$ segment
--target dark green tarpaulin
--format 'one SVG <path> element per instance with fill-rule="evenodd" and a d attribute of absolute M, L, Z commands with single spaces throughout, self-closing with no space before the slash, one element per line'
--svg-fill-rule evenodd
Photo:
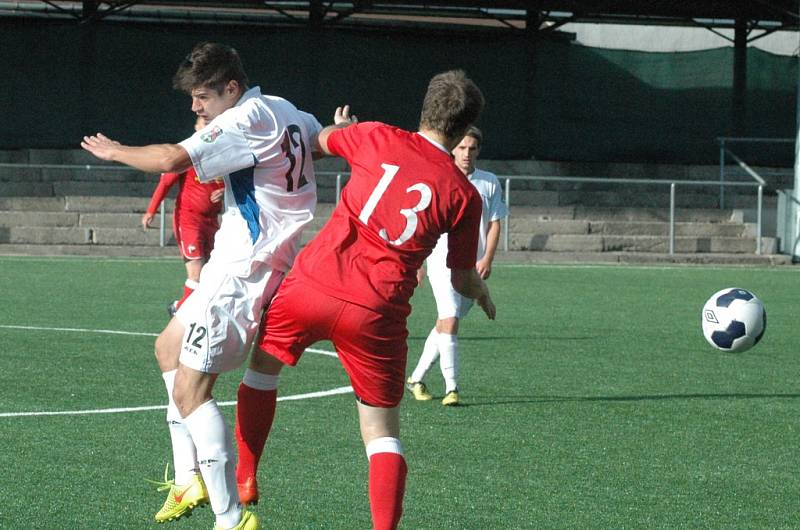
<path fill-rule="evenodd" d="M 284 96 L 328 123 L 337 104 L 350 103 L 361 120 L 381 120 L 414 129 L 427 81 L 436 71 L 463 67 L 483 88 L 489 105 L 479 125 L 486 130 L 485 158 L 602 161 L 641 161 L 714 163 L 719 159 L 715 138 L 732 134 L 732 94 L 733 48 L 684 53 L 650 53 L 597 49 L 562 41 L 528 41 L 522 32 L 445 33 L 417 30 L 381 30 L 329 28 L 314 31 L 305 27 L 233 28 L 205 25 L 195 27 L 106 23 L 83 26 L 58 21 L 0 21 L 0 114 L 0 149 L 76 147 L 83 134 L 101 131 L 130 144 L 181 140 L 191 131 L 192 120 L 188 98 L 171 90 L 171 78 L 178 64 L 197 40 L 218 40 L 238 47 L 253 84 L 260 84 L 264 92 Z M 795 137 L 797 60 L 752 49 L 748 51 L 746 107 L 743 136 Z M 751 163 L 790 166 L 794 161 L 792 148 L 757 150 Z"/>

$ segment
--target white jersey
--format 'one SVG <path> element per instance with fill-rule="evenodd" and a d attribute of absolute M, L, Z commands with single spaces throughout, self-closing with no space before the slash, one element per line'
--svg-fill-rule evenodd
<path fill-rule="evenodd" d="M 469 180 L 478 191 L 482 201 L 482 212 L 479 233 L 479 241 L 476 262 L 482 258 L 486 251 L 486 245 L 489 223 L 507 217 L 509 213 L 507 206 L 503 201 L 502 188 L 496 175 L 476 168 L 473 173 L 467 176 Z M 439 275 L 448 274 L 449 279 L 449 271 L 446 265 L 447 249 L 447 233 L 441 235 L 435 248 L 427 259 L 428 275 Z"/>
<path fill-rule="evenodd" d="M 312 151 L 318 151 L 317 136 L 322 127 L 315 117 L 299 110 L 285 99 L 261 94 L 259 86 L 248 90 L 235 106 L 222 113 L 194 135 L 180 143 L 189 154 L 199 179 L 206 182 L 223 174 L 225 182 L 225 208 L 210 260 L 227 264 L 231 273 L 246 276 L 254 266 L 263 263 L 278 271 L 288 271 L 298 250 L 301 231 L 312 219 L 316 204 L 316 188 Z"/>

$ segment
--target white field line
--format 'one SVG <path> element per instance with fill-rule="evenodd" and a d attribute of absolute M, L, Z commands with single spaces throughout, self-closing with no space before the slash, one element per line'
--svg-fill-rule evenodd
<path fill-rule="evenodd" d="M 96 329 L 74 328 L 52 327 L 26 326 L 20 325 L 0 325 L 0 328 L 7 329 L 42 331 L 80 332 L 87 333 L 112 334 L 121 335 L 157 337 L 158 333 L 136 332 Z"/>
<path fill-rule="evenodd" d="M 105 414 L 159 410 L 165 410 L 167 405 L 157 405 L 155 406 L 127 407 L 116 408 L 62 411 L 18 412 L 0 413 L 0 418 L 13 417 L 43 416 Z M 159 334 L 154 333 L 78 328 L 44 327 L 36 326 L 4 325 L 0 324 L 0 328 L 5 329 L 44 331 L 75 332 L 155 337 Z M 279 397 L 277 401 L 285 401 L 309 399 L 353 392 L 352 386 L 344 386 L 325 391 L 320 391 Z M 309 348 L 305 351 L 333 357 L 337 357 L 336 353 L 319 349 Z M 218 402 L 218 405 L 226 407 L 235 405 L 236 401 Z"/>
<path fill-rule="evenodd" d="M 45 331 L 78 332 L 88 333 L 109 334 L 139 336 L 158 337 L 157 333 L 123 331 L 98 329 L 76 328 L 52 327 L 29 326 L 17 325 L 4 325 L 0 324 L 0 329 L 13 329 L 22 330 Z M 319 354 L 334 357 L 338 355 L 334 352 L 312 348 L 307 348 L 306 351 Z"/>
<path fill-rule="evenodd" d="M 0 418 L 17 417 L 44 416 L 82 415 L 97 414 L 107 414 L 133 412 L 160 410 L 166 410 L 167 405 L 158 405 L 156 406 L 127 407 L 117 408 L 62 411 L 20 412 L 0 413 Z M 329 390 L 279 397 L 277 401 L 285 401 L 309 399 L 353 392 L 352 387 L 346 386 Z M 236 401 L 217 402 L 217 406 L 226 407 L 235 405 Z"/>

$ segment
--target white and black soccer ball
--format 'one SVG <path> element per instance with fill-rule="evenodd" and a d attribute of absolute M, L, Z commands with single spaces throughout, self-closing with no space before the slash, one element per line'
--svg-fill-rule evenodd
<path fill-rule="evenodd" d="M 740 288 L 727 288 L 717 292 L 709 298 L 702 310 L 702 327 L 704 335 L 709 344 L 720 350 L 728 352 L 744 352 L 760 341 L 766 328 L 767 321 L 766 312 L 762 301 L 751 292 Z"/>

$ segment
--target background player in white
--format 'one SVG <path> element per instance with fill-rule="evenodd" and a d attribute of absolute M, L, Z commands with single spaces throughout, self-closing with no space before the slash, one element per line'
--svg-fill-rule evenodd
<path fill-rule="evenodd" d="M 82 146 L 101 159 L 120 162 L 148 172 L 179 172 L 193 165 L 201 182 L 224 174 L 226 207 L 211 256 L 201 273 L 199 285 L 156 340 L 156 354 L 169 395 L 168 422 L 172 439 L 176 478 L 164 484 L 170 490 L 166 501 L 155 520 L 166 521 L 186 515 L 197 505 L 209 501 L 216 516 L 216 528 L 253 530 L 261 527 L 257 517 L 240 505 L 234 475 L 235 457 L 227 426 L 211 392 L 219 373 L 239 367 L 245 358 L 259 323 L 262 310 L 293 262 L 303 227 L 312 220 L 316 202 L 316 190 L 312 159 L 321 125 L 312 115 L 304 113 L 282 98 L 262 95 L 258 87 L 248 88 L 248 79 L 235 49 L 216 43 L 198 43 L 179 67 L 172 84 L 192 97 L 192 110 L 209 124 L 179 144 L 157 144 L 140 147 L 125 146 L 100 134 L 84 137 Z"/>
<path fill-rule="evenodd" d="M 441 404 L 448 406 L 460 403 L 457 383 L 459 363 L 458 339 L 459 321 L 466 316 L 473 304 L 473 299 L 464 297 L 454 290 L 450 278 L 450 270 L 446 267 L 447 245 L 447 234 L 443 234 L 427 261 L 428 275 L 437 306 L 438 320 L 426 340 L 420 360 L 406 383 L 416 400 L 431 400 L 433 397 L 422 380 L 438 356 L 441 371 L 445 381 L 445 395 Z M 508 209 L 502 198 L 502 188 L 495 174 L 475 168 L 475 163 L 480 152 L 482 141 L 482 133 L 477 127 L 471 126 L 461 141 L 452 152 L 457 166 L 467 177 L 480 194 L 483 208 L 481 217 L 476 269 L 482 279 L 489 279 L 501 229 L 501 219 L 508 216 Z M 420 269 L 418 277 L 421 282 L 425 271 Z"/>

